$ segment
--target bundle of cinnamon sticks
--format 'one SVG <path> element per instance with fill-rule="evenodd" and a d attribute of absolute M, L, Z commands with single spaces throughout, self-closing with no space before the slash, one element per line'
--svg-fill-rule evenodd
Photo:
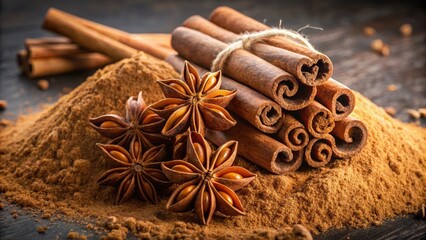
<path fill-rule="evenodd" d="M 367 138 L 367 129 L 363 122 L 350 116 L 355 106 L 355 97 L 350 89 L 331 78 L 333 67 L 331 60 L 324 54 L 284 36 L 272 36 L 252 44 L 249 49 L 236 49 L 229 54 L 221 69 L 224 75 L 222 89 L 237 90 L 237 95 L 228 107 L 239 123 L 227 132 L 207 131 L 207 138 L 216 145 L 221 145 L 228 140 L 236 140 L 240 142 L 239 155 L 276 174 L 284 174 L 297 170 L 303 162 L 312 167 L 323 167 L 333 158 L 347 158 L 359 152 L 365 146 Z M 170 35 L 157 35 L 155 40 L 151 34 L 137 36 L 53 9 L 48 10 L 43 27 L 68 38 L 57 38 L 53 41 L 43 45 L 43 56 L 60 59 L 80 54 L 101 57 L 104 64 L 131 56 L 140 50 L 168 62 L 179 72 L 186 60 L 193 62 L 201 73 L 208 71 L 218 54 L 232 42 L 238 40 L 240 34 L 268 30 L 269 27 L 228 7 L 219 7 L 212 12 L 208 20 L 198 16 L 190 17 Z M 34 62 L 31 56 L 37 55 L 37 48 L 27 46 L 25 62 Z M 46 54 L 47 44 L 54 50 L 56 45 L 68 44 L 61 48 L 61 55 Z M 50 68 L 58 68 L 60 64 L 50 64 Z M 88 67 L 93 65 L 83 64 Z"/>

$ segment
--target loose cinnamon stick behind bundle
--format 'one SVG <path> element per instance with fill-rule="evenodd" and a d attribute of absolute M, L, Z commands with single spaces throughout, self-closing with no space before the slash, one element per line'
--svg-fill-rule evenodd
<path fill-rule="evenodd" d="M 69 38 L 61 37 L 44 37 L 40 38 L 31 38 L 25 39 L 24 44 L 27 49 L 29 46 L 40 45 L 44 45 L 48 44 L 49 45 L 54 44 L 58 44 L 71 43 L 71 41 Z"/>
<path fill-rule="evenodd" d="M 28 58 L 35 59 L 41 58 L 58 57 L 66 56 L 75 55 L 83 53 L 88 53 L 88 51 L 81 48 L 79 45 L 71 43 L 58 43 L 54 44 L 43 44 L 29 45 L 25 48 L 28 53 Z"/>
<path fill-rule="evenodd" d="M 323 105 L 330 110 L 333 115 L 335 121 L 339 121 L 343 119 L 348 116 L 353 110 L 355 106 L 355 97 L 352 91 L 344 85 L 340 83 L 333 79 L 331 79 L 324 84 L 317 87 L 317 94 L 314 98 Z"/>
<path fill-rule="evenodd" d="M 283 120 L 283 124 L 280 130 L 275 134 L 275 138 L 279 141 L 283 143 L 287 146 L 293 151 L 299 151 L 303 149 L 307 145 L 309 141 L 309 135 L 302 123 L 297 120 L 292 116 L 288 112 L 285 116 Z"/>
<path fill-rule="evenodd" d="M 302 69 L 307 68 L 303 65 L 312 60 L 300 54 L 259 42 L 260 43 L 255 43 L 250 47 L 249 51 L 255 55 L 284 70 L 290 73 L 294 76 L 298 77 L 297 73 L 302 72 Z M 183 24 L 183 26 L 196 30 L 212 37 L 216 39 L 226 43 L 233 42 L 239 38 L 239 35 L 238 35 L 220 27 L 209 21 L 205 19 L 200 16 L 192 16 L 186 20 Z M 306 80 L 305 82 L 306 78 L 301 79 L 302 83 L 308 85 L 312 84 Z M 312 71 L 317 71 L 314 66 Z M 321 82 L 315 82 L 316 85 Z M 304 75 L 308 75 L 307 71 Z"/>
<path fill-rule="evenodd" d="M 300 109 L 306 106 L 311 102 L 316 93 L 316 88 L 302 85 L 291 75 L 283 70 L 244 50 L 234 50 L 227 59 L 222 70 L 224 74 L 237 81 L 258 91 L 264 95 L 272 99 L 279 104 L 286 110 L 295 110 Z M 172 34 L 172 46 L 181 56 L 198 64 L 205 68 L 209 68 L 216 55 L 227 46 L 226 44 L 197 31 L 183 27 L 177 27 Z"/>
<path fill-rule="evenodd" d="M 137 50 L 121 43 L 113 39 L 107 37 L 95 31 L 90 29 L 79 23 L 69 18 L 65 17 L 59 12 L 54 9 L 49 9 L 45 17 L 43 24 L 43 28 L 54 32 L 60 34 L 69 38 L 74 42 L 86 48 L 96 52 L 103 53 L 108 56 L 115 61 L 130 57 L 137 53 Z"/>
<path fill-rule="evenodd" d="M 25 71 L 25 67 L 24 65 L 26 61 L 28 54 L 26 50 L 23 49 L 19 51 L 18 52 L 16 56 L 17 63 L 19 68 L 21 72 L 24 72 Z"/>
<path fill-rule="evenodd" d="M 295 171 L 300 167 L 302 160 L 298 155 L 294 156 L 291 150 L 286 146 L 256 129 L 239 118 L 237 121 L 237 125 L 231 128 L 230 130 L 223 132 L 207 130 L 206 138 L 214 144 L 219 146 L 224 143 L 231 140 L 238 140 L 240 146 L 238 152 L 239 155 L 263 168 L 268 170 L 276 174 L 283 174 Z"/>
<path fill-rule="evenodd" d="M 340 158 L 346 158 L 354 155 L 361 151 L 366 144 L 368 135 L 366 126 L 363 122 L 350 116 L 342 120 L 337 122 L 331 134 L 335 137 L 335 146 L 333 149 L 334 155 Z"/>
<path fill-rule="evenodd" d="M 311 139 L 305 149 L 305 160 L 308 165 L 312 167 L 319 168 L 325 166 L 329 161 L 330 163 L 331 158 L 333 155 L 333 137 L 329 135 L 325 135 L 324 138 L 315 138 Z"/>
<path fill-rule="evenodd" d="M 283 113 L 281 107 L 277 104 L 261 94 L 229 78 L 222 76 L 222 89 L 231 90 L 237 90 L 237 94 L 228 106 L 227 108 L 229 109 L 240 117 L 244 119 L 261 131 L 267 133 L 275 133 L 281 128 Z M 176 55 L 171 55 L 165 60 L 168 62 L 174 67 L 176 71 L 182 71 L 184 64 L 184 60 L 180 57 Z M 196 65 L 193 65 L 201 75 L 209 71 Z"/>
<path fill-rule="evenodd" d="M 333 117 L 330 111 L 319 103 L 315 101 L 305 108 L 302 109 L 295 112 L 295 116 L 306 128 L 310 134 L 316 138 L 321 138 L 332 131 L 335 125 Z"/>
<path fill-rule="evenodd" d="M 308 85 L 316 86 L 321 84 L 328 80 L 332 74 L 333 70 L 333 66 L 330 59 L 325 55 L 310 49 L 298 43 L 283 37 L 272 37 L 264 40 L 264 42 L 273 46 L 288 50 L 288 51 L 300 54 L 298 58 L 294 57 L 291 63 L 287 65 L 288 71 L 299 79 L 299 80 Z M 248 32 L 256 32 L 270 29 L 271 28 L 235 10 L 228 7 L 217 7 L 211 14 L 209 20 L 219 26 L 237 34 Z"/>
<path fill-rule="evenodd" d="M 82 53 L 71 56 L 63 57 L 55 57 L 43 58 L 29 59 L 28 63 L 23 66 L 25 71 L 26 75 L 32 78 L 59 74 L 81 70 L 92 69 L 100 67 L 108 64 L 113 61 L 109 58 L 99 53 Z"/>
<path fill-rule="evenodd" d="M 46 16 L 44 26 L 51 30 L 56 31 L 52 27 L 54 20 L 60 18 L 78 25 L 83 26 L 93 31 L 108 37 L 124 45 L 128 46 L 132 49 L 143 51 L 150 54 L 153 52 L 156 54 L 153 56 L 163 59 L 174 52 L 166 48 L 162 47 L 154 46 L 147 41 L 138 37 L 132 36 L 132 34 L 110 27 L 84 19 L 68 13 L 59 10 L 54 8 L 50 8 Z M 113 45 L 113 47 L 117 47 L 119 45 L 115 44 L 116 46 Z M 114 57 L 104 53 L 114 59 Z M 74 40 L 71 36 L 70 38 Z M 105 52 L 97 51 L 103 53 Z M 66 36 L 68 35 L 62 34 Z M 83 46 L 83 44 L 79 43 Z"/>

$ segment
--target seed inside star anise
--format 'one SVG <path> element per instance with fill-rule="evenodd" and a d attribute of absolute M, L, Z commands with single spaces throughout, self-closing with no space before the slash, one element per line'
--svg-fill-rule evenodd
<path fill-rule="evenodd" d="M 170 181 L 179 185 L 172 194 L 167 203 L 166 208 L 175 212 L 183 212 L 190 211 L 194 209 L 197 216 L 203 224 L 208 224 L 215 212 L 227 216 L 244 215 L 245 213 L 242 205 L 238 197 L 234 191 L 238 190 L 251 182 L 255 178 L 254 174 L 244 168 L 232 165 L 236 157 L 238 143 L 234 141 L 227 142 L 212 153 L 210 146 L 201 134 L 192 131 L 187 138 L 187 156 L 186 161 L 182 160 L 175 160 L 161 164 L 164 173 Z"/>
<path fill-rule="evenodd" d="M 137 97 L 133 96 L 128 99 L 125 109 L 125 118 L 115 114 L 108 114 L 98 117 L 90 119 L 91 126 L 102 135 L 110 139 L 109 144 L 116 144 L 128 149 L 129 145 L 132 141 L 138 141 L 144 149 L 146 149 L 166 143 L 170 140 L 160 133 L 166 121 L 147 107 L 142 97 L 142 92 L 139 92 Z"/>

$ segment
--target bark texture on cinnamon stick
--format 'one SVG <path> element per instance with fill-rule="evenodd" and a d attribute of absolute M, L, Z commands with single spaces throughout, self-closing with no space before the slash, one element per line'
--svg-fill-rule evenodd
<path fill-rule="evenodd" d="M 129 47 L 133 49 L 139 50 L 152 55 L 157 58 L 162 59 L 166 58 L 168 55 L 173 54 L 173 51 L 167 48 L 160 45 L 155 46 L 149 42 L 139 37 L 133 36 L 132 34 L 110 27 L 85 19 L 76 16 L 62 11 L 54 8 L 50 8 L 47 15 L 52 15 L 62 19 L 67 19 L 67 20 L 85 27 L 91 30 L 108 37 Z"/>
<path fill-rule="evenodd" d="M 301 81 L 308 85 L 316 86 L 321 84 L 328 80 L 332 74 L 333 70 L 333 66 L 331 60 L 326 55 L 310 49 L 292 40 L 282 37 L 272 37 L 264 40 L 264 42 L 273 46 L 281 48 L 301 55 L 298 60 L 297 64 L 289 64 L 287 67 L 292 70 L 287 70 Z M 238 34 L 248 32 L 256 32 L 270 29 L 271 28 L 229 7 L 218 7 L 210 15 L 210 21 L 221 27 Z"/>
<path fill-rule="evenodd" d="M 314 98 L 323 105 L 330 110 L 333 115 L 335 121 L 339 121 L 343 119 L 348 116 L 353 110 L 355 106 L 355 97 L 353 93 L 349 88 L 335 80 L 331 78 L 331 79 L 324 84 L 317 87 L 317 94 Z"/>
<path fill-rule="evenodd" d="M 311 103 L 316 93 L 316 88 L 299 84 L 297 80 L 290 74 L 279 68 L 248 52 L 240 49 L 231 53 L 226 62 L 222 70 L 225 75 L 241 83 L 254 89 L 278 103 L 286 110 L 297 110 L 303 108 Z M 183 27 L 177 27 L 172 34 L 172 46 L 183 57 L 205 68 L 209 68 L 216 55 L 228 45 L 202 33 L 194 30 Z"/>
<path fill-rule="evenodd" d="M 228 90 L 237 90 L 238 94 L 234 98 L 227 107 L 229 109 L 240 117 L 244 119 L 261 131 L 267 133 L 276 133 L 282 124 L 283 112 L 279 105 L 261 94 L 229 78 L 222 76 L 222 83 L 221 88 Z M 180 57 L 176 55 L 171 55 L 165 60 L 173 66 L 176 71 L 183 69 L 184 64 L 184 60 Z M 192 64 L 201 75 L 209 71 L 194 64 Z"/>
<path fill-rule="evenodd" d="M 264 43 L 259 42 L 257 43 L 253 43 L 248 50 L 255 55 L 284 70 L 299 78 L 298 73 L 302 73 L 308 67 L 304 66 L 312 60 L 305 56 L 295 52 L 289 51 L 285 49 L 272 46 Z M 183 26 L 199 31 L 216 39 L 226 43 L 233 42 L 239 38 L 240 36 L 216 25 L 201 17 L 196 15 L 189 18 L 183 23 Z M 310 78 L 304 78 L 300 79 L 303 84 L 312 85 L 311 82 L 305 80 Z M 316 66 L 312 66 L 310 71 L 314 72 L 318 71 Z M 306 76 L 309 72 L 304 72 L 303 75 Z M 316 81 L 315 84 L 321 83 L 321 81 Z"/>
<path fill-rule="evenodd" d="M 368 134 L 366 126 L 363 122 L 353 117 L 350 116 L 340 121 L 336 122 L 334 129 L 331 133 L 335 138 L 335 146 L 333 150 L 335 156 L 341 158 L 346 158 L 354 155 L 361 151 L 364 147 L 367 141 Z"/>
<path fill-rule="evenodd" d="M 325 166 L 331 159 L 333 155 L 333 139 L 331 135 L 326 135 L 322 138 L 315 138 L 311 139 L 305 149 L 305 160 L 308 165 L 315 168 L 319 168 Z"/>
<path fill-rule="evenodd" d="M 251 126 L 247 123 L 240 119 L 237 119 L 237 124 L 227 131 L 222 132 L 207 130 L 206 136 L 208 140 L 214 144 L 219 146 L 224 143 L 231 140 L 237 140 L 239 143 L 239 147 L 238 154 L 247 160 L 252 162 L 263 168 L 268 170 L 273 173 L 278 174 L 285 174 L 297 170 L 301 164 L 302 158 L 295 158 L 292 152 L 288 147 Z"/>
<path fill-rule="evenodd" d="M 275 134 L 275 138 L 279 141 L 283 143 L 287 146 L 293 151 L 299 151 L 303 149 L 308 143 L 310 138 L 308 132 L 305 128 L 303 124 L 296 119 L 288 112 L 284 117 L 282 126 L 280 130 Z"/>
<path fill-rule="evenodd" d="M 88 28 L 81 24 L 69 18 L 65 17 L 61 13 L 54 9 L 49 9 L 45 17 L 43 24 L 43 28 L 67 37 L 71 39 L 74 42 L 86 48 L 96 52 L 102 53 L 108 56 L 115 61 L 130 57 L 138 52 L 137 50 L 108 37 Z"/>
<path fill-rule="evenodd" d="M 310 134 L 316 138 L 321 138 L 332 131 L 335 125 L 335 123 L 331 112 L 326 108 L 318 102 L 314 101 L 314 102 L 305 108 L 302 109 L 295 112 L 295 116 L 306 128 Z"/>
<path fill-rule="evenodd" d="M 62 57 L 54 57 L 44 58 L 28 59 L 28 62 L 24 64 L 23 69 L 26 75 L 32 78 L 61 74 L 80 70 L 84 70 L 98 68 L 106 65 L 112 62 L 110 58 L 98 53 L 83 53 L 75 55 Z"/>

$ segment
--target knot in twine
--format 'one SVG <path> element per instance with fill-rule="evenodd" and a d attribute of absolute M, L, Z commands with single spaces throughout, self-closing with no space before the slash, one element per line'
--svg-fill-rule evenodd
<path fill-rule="evenodd" d="M 308 39 L 298 32 L 306 28 L 312 28 L 322 30 L 321 28 L 313 27 L 308 25 L 301 28 L 297 31 L 289 30 L 290 29 L 276 28 L 268 29 L 263 31 L 251 33 L 247 33 L 239 36 L 235 41 L 231 43 L 219 53 L 213 61 L 211 67 L 211 71 L 217 71 L 222 69 L 227 59 L 232 53 L 234 51 L 240 49 L 249 50 L 253 44 L 258 42 L 266 38 L 280 36 L 290 39 L 300 44 L 305 46 L 316 52 L 318 51 L 309 43 Z"/>

